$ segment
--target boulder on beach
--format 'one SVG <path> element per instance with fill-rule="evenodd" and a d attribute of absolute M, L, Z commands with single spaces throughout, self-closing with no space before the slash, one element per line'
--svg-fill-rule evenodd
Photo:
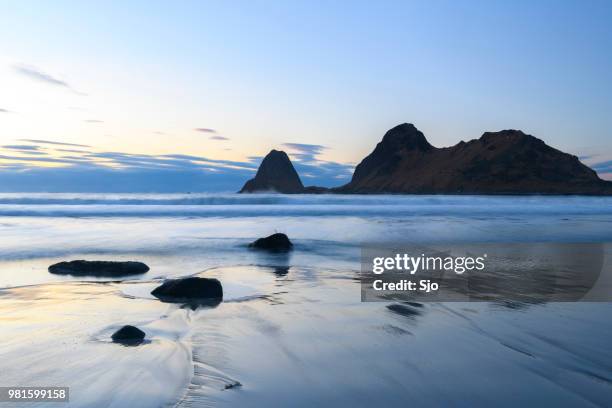
<path fill-rule="evenodd" d="M 146 333 L 134 326 L 126 325 L 114 333 L 111 337 L 113 342 L 125 345 L 136 345 L 141 344 L 144 340 Z"/>
<path fill-rule="evenodd" d="M 189 277 L 188 278 L 174 279 L 167 280 L 161 285 L 152 291 L 151 294 L 156 297 L 165 302 L 178 303 L 192 303 L 217 305 L 223 297 L 223 291 L 222 286 L 219 280 L 213 278 Z"/>
<path fill-rule="evenodd" d="M 50 273 L 54 274 L 80 276 L 107 277 L 119 277 L 131 275 L 142 274 L 149 271 L 149 267 L 145 264 L 141 262 L 129 261 L 122 262 L 112 261 L 97 261 L 75 260 L 67 262 L 61 262 L 51 265 L 48 269 Z"/>
<path fill-rule="evenodd" d="M 286 234 L 280 233 L 276 233 L 264 238 L 260 238 L 253 242 L 249 244 L 249 248 L 261 249 L 271 251 L 288 251 L 292 249 L 293 245 Z"/>

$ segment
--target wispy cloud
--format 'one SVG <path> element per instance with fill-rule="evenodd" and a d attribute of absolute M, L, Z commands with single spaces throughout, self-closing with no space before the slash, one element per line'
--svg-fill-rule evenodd
<path fill-rule="evenodd" d="M 89 123 L 103 123 L 105 122 L 101 120 L 91 119 L 87 119 L 89 120 L 84 120 L 84 122 Z"/>
<path fill-rule="evenodd" d="M 310 153 L 317 154 L 321 152 L 328 147 L 321 145 L 310 144 L 298 143 L 284 143 L 283 146 L 292 150 L 303 153 Z"/>
<path fill-rule="evenodd" d="M 215 133 L 216 131 L 214 129 L 206 128 L 195 128 L 194 131 L 205 133 Z"/>
<path fill-rule="evenodd" d="M 90 152 L 86 150 L 68 149 L 55 149 L 55 151 L 65 153 L 75 153 L 79 154 L 83 153 L 87 153 Z"/>
<path fill-rule="evenodd" d="M 40 147 L 39 146 L 31 145 L 5 145 L 1 147 L 5 149 L 18 150 L 30 150 L 34 151 L 35 150 L 39 150 Z"/>
<path fill-rule="evenodd" d="M 606 161 L 599 162 L 591 165 L 592 169 L 599 173 L 612 173 L 612 160 L 608 160 Z"/>
<path fill-rule="evenodd" d="M 0 108 L 0 113 L 12 113 L 12 112 L 6 109 Z"/>
<path fill-rule="evenodd" d="M 26 142 L 35 144 L 13 144 L 0 146 L 0 169 L 0 191 L 8 191 L 19 188 L 25 188 L 29 191 L 39 189 L 46 189 L 54 191 L 113 191 L 120 186 L 123 191 L 211 191 L 215 190 L 235 191 L 256 172 L 262 157 L 251 157 L 243 161 L 214 159 L 203 156 L 183 154 L 171 154 L 155 155 L 118 152 L 99 152 L 86 149 L 90 146 L 77 144 L 35 139 L 22 139 Z M 297 170 L 311 185 L 336 186 L 348 181 L 353 165 L 323 161 L 307 162 L 299 159 L 293 162 Z M 301 151 L 318 149 L 302 147 Z M 83 149 L 71 148 L 75 146 Z"/>
<path fill-rule="evenodd" d="M 0 155 L 0 159 L 5 160 L 9 160 L 15 162 L 14 164 L 26 164 L 32 162 L 38 162 L 51 163 L 71 165 L 72 164 L 82 163 L 83 161 L 81 159 L 62 157 L 64 158 L 54 158 L 49 156 L 43 157 L 26 157 L 18 156 Z"/>
<path fill-rule="evenodd" d="M 59 146 L 67 146 L 78 147 L 89 148 L 92 147 L 88 145 L 69 143 L 61 142 L 45 140 L 35 139 L 19 139 L 20 141 L 38 144 L 58 145 Z"/>
<path fill-rule="evenodd" d="M 214 129 L 208 128 L 194 128 L 194 131 L 202 133 L 211 134 L 213 134 L 208 138 L 211 140 L 221 141 L 225 141 L 230 140 L 229 138 L 216 134 L 218 132 Z"/>
<path fill-rule="evenodd" d="M 85 96 L 85 94 L 79 91 L 74 88 L 68 83 L 42 71 L 35 67 L 23 64 L 17 64 L 12 67 L 16 70 L 15 71 L 34 80 L 45 83 L 51 85 L 64 88 L 69 90 L 79 95 Z"/>
<path fill-rule="evenodd" d="M 290 156 L 297 160 L 305 162 L 317 162 L 318 160 L 317 156 L 324 151 L 327 147 L 322 145 L 309 144 L 297 143 L 284 143 L 283 147 L 288 148 Z"/>

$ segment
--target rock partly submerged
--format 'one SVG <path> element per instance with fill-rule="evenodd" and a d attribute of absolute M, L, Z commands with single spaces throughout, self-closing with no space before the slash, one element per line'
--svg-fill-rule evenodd
<path fill-rule="evenodd" d="M 111 337 L 113 342 L 116 343 L 132 346 L 141 344 L 145 338 L 145 332 L 141 330 L 134 326 L 126 325 L 114 333 Z"/>
<path fill-rule="evenodd" d="M 79 276 L 106 277 L 118 277 L 141 274 L 145 273 L 149 271 L 149 267 L 145 264 L 141 262 L 129 261 L 122 262 L 110 261 L 97 261 L 75 260 L 67 262 L 60 262 L 52 265 L 48 268 L 49 272 L 53 274 Z"/>
<path fill-rule="evenodd" d="M 293 247 L 293 245 L 286 234 L 280 233 L 276 233 L 266 237 L 257 239 L 257 240 L 249 244 L 249 248 L 259 249 L 278 252 L 283 252 L 291 250 Z"/>
<path fill-rule="evenodd" d="M 223 291 L 222 286 L 219 280 L 213 278 L 187 277 L 189 278 L 171 279 L 167 280 L 161 285 L 152 291 L 151 294 L 164 302 L 173 303 L 184 303 L 211 306 L 215 306 L 219 304 L 223 297 Z"/>

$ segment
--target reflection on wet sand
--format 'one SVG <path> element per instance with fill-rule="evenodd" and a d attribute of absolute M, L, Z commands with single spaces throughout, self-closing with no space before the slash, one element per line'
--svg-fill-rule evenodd
<path fill-rule="evenodd" d="M 129 401 L 132 406 L 159 406 L 162 402 L 181 407 L 220 406 L 288 406 L 307 407 L 319 405 L 354 406 L 375 403 L 386 406 L 405 406 L 406 401 L 423 406 L 452 405 L 459 395 L 470 405 L 517 406 L 535 401 L 562 406 L 590 403 L 604 405 L 611 395 L 612 354 L 606 340 L 612 335 L 608 304 L 542 304 L 529 307 L 497 307 L 491 303 L 423 303 L 390 299 L 385 302 L 359 303 L 360 287 L 356 272 L 287 266 L 250 266 L 212 268 L 196 275 L 222 281 L 224 299 L 213 307 L 186 307 L 182 304 L 163 303 L 149 295 L 160 281 L 131 281 L 107 283 L 66 283 L 37 285 L 0 291 L 0 310 L 3 374 L 11 383 L 22 384 L 42 378 L 53 378 L 56 385 L 70 386 L 72 406 L 91 406 L 100 395 L 119 396 L 122 403 Z M 124 324 L 134 324 L 147 333 L 148 343 L 128 348 L 111 343 L 110 335 Z M 98 406 L 113 405 L 109 399 L 102 399 Z"/>

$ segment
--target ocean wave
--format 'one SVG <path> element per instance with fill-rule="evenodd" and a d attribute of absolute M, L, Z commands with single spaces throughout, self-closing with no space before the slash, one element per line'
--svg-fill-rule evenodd
<path fill-rule="evenodd" d="M 89 216 L 114 217 L 128 216 L 143 217 L 168 216 L 209 217 L 292 216 L 365 216 L 388 215 L 402 216 L 419 215 L 455 215 L 460 216 L 475 215 L 575 215 L 588 214 L 607 215 L 612 214 L 612 197 L 556 196 L 440 196 L 342 195 L 218 194 L 69 194 L 45 193 L 31 194 L 5 193 L 0 195 L 0 216 L 84 217 Z"/>

